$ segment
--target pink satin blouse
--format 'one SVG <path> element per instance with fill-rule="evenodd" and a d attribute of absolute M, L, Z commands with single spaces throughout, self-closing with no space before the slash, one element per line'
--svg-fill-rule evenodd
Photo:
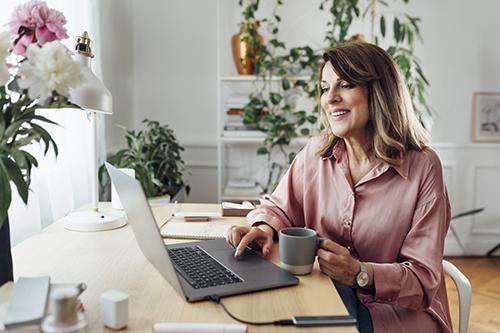
<path fill-rule="evenodd" d="M 316 230 L 319 234 L 332 240 L 347 248 L 353 256 L 373 267 L 375 292 L 371 293 L 358 290 L 359 299 L 370 311 L 375 332 L 452 332 L 442 262 L 445 237 L 450 223 L 450 207 L 440 161 L 436 153 L 430 148 L 420 151 L 409 151 L 401 166 L 390 166 L 382 161 L 356 184 L 352 184 L 348 164 L 348 157 L 343 140 L 339 141 L 328 158 L 319 157 L 316 153 L 324 140 L 321 135 L 312 139 L 296 157 L 273 194 L 262 196 L 261 206 L 248 214 L 247 219 L 250 224 L 265 222 L 277 230 L 291 226 L 305 226 Z"/>

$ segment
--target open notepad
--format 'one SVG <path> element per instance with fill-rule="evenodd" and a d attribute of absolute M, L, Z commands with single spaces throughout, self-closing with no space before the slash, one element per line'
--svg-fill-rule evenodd
<path fill-rule="evenodd" d="M 166 238 L 189 239 L 205 240 L 212 239 L 224 239 L 230 226 L 228 225 L 219 224 L 212 222 L 168 222 L 161 230 L 161 235 Z"/>

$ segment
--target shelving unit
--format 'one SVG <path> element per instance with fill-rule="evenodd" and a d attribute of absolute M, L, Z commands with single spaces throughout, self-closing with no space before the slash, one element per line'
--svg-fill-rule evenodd
<path fill-rule="evenodd" d="M 263 134 L 251 136 L 249 131 L 246 136 L 241 132 L 229 136 L 231 132 L 223 130 L 227 120 L 226 110 L 237 107 L 232 103 L 228 108 L 228 101 L 234 96 L 248 96 L 255 84 L 259 84 L 258 78 L 253 75 L 238 75 L 233 62 L 231 51 L 231 36 L 238 32 L 238 23 L 242 12 L 236 0 L 218 0 L 218 16 L 217 55 L 218 63 L 217 68 L 218 78 L 217 82 L 218 100 L 217 112 L 218 128 L 218 138 L 217 142 L 218 152 L 218 201 L 238 201 L 249 200 L 258 201 L 260 194 L 257 186 L 253 189 L 243 188 L 239 190 L 226 188 L 229 180 L 252 180 L 261 185 L 267 180 L 268 168 L 267 156 L 258 156 L 256 151 L 263 141 L 265 136 Z M 291 148 L 296 150 L 307 142 L 308 138 L 300 138 L 292 141 Z M 274 77 L 270 79 L 272 86 L 281 84 L 281 77 Z M 309 80 L 308 76 L 295 76 L 293 80 Z M 245 103 L 240 105 L 243 107 Z"/>

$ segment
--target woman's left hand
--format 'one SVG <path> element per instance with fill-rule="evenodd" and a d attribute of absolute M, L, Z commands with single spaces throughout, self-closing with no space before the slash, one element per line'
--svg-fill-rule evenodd
<path fill-rule="evenodd" d="M 325 239 L 321 243 L 320 248 L 317 252 L 319 265 L 322 272 L 330 277 L 335 282 L 348 286 L 354 286 L 356 276 L 359 271 L 359 261 L 352 257 L 348 249 L 330 240 Z"/>

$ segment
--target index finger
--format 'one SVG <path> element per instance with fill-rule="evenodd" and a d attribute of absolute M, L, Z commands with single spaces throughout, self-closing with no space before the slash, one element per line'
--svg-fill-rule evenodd
<path fill-rule="evenodd" d="M 246 247 L 256 238 L 257 238 L 259 232 L 258 228 L 251 228 L 249 232 L 244 235 L 241 239 L 236 249 L 235 253 L 235 257 L 239 257 L 243 252 Z"/>

